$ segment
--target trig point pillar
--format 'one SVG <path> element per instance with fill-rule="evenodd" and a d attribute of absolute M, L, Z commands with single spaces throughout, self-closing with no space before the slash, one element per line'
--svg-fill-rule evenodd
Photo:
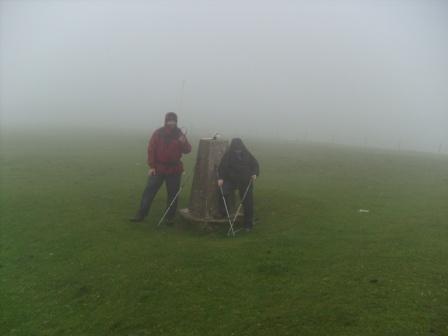
<path fill-rule="evenodd" d="M 188 209 L 180 209 L 181 216 L 190 221 L 199 222 L 204 224 L 217 223 L 228 223 L 228 218 L 222 218 L 219 213 L 219 206 L 220 196 L 217 184 L 217 169 L 222 158 L 228 146 L 228 141 L 211 138 L 200 139 L 194 173 Z M 234 200 L 229 203 L 229 209 L 233 209 Z"/>

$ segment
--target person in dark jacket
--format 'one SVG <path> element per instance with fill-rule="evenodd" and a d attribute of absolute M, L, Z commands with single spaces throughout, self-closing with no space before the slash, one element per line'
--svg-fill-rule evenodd
<path fill-rule="evenodd" d="M 173 112 L 168 112 L 165 117 L 165 125 L 154 132 L 149 142 L 147 152 L 147 162 L 149 167 L 147 184 L 142 196 L 139 209 L 135 217 L 130 221 L 138 222 L 143 221 L 148 214 L 153 200 L 161 186 L 165 182 L 167 190 L 167 209 L 173 200 L 180 187 L 181 177 L 183 170 L 183 165 L 181 161 L 182 154 L 186 154 L 190 153 L 192 148 L 186 137 L 177 126 L 177 115 Z M 166 216 L 167 222 L 171 224 L 177 208 L 177 199 L 176 199 Z"/>
<path fill-rule="evenodd" d="M 253 221 L 253 183 L 259 174 L 259 165 L 257 161 L 245 146 L 240 138 L 233 138 L 229 148 L 224 155 L 218 168 L 218 186 L 222 187 L 223 193 L 227 203 L 230 194 L 237 188 L 242 200 L 250 182 L 250 185 L 247 194 L 243 201 L 244 215 L 244 226 L 247 232 L 252 229 Z M 223 200 L 220 203 L 222 213 L 226 215 Z"/>

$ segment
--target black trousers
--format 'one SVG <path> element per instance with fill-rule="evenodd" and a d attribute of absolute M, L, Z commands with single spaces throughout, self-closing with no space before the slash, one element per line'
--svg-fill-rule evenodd
<path fill-rule="evenodd" d="M 165 183 L 168 197 L 167 198 L 167 208 L 168 208 L 180 187 L 181 178 L 181 174 L 166 175 L 160 174 L 148 176 L 147 184 L 142 195 L 139 212 L 139 215 L 144 218 L 148 215 L 152 202 L 164 181 Z M 177 203 L 178 199 L 176 199 L 172 206 L 167 214 L 166 218 L 169 220 L 175 216 L 177 208 Z"/>
<path fill-rule="evenodd" d="M 229 203 L 229 198 L 230 194 L 236 190 L 239 190 L 240 199 L 242 199 L 249 183 L 249 181 L 238 181 L 224 180 L 222 188 L 225 200 L 228 205 Z M 253 213 L 254 215 L 253 206 L 253 184 L 251 184 L 247 192 L 246 197 L 243 202 L 244 216 L 244 227 L 251 229 L 253 225 Z M 220 210 L 223 215 L 227 217 L 227 215 L 221 195 L 220 196 Z"/>

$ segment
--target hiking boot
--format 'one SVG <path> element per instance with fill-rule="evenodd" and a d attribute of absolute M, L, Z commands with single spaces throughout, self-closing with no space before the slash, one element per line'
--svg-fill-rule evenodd
<path fill-rule="evenodd" d="M 144 219 L 144 217 L 137 213 L 134 217 L 129 220 L 132 222 L 142 222 Z"/>
<path fill-rule="evenodd" d="M 174 219 L 167 219 L 166 221 L 166 225 L 170 227 L 174 226 L 175 222 L 174 223 Z"/>

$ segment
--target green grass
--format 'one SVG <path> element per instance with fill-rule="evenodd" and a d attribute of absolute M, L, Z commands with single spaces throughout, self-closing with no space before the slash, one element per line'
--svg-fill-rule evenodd
<path fill-rule="evenodd" d="M 146 180 L 145 153 L 147 138 L 146 134 L 81 133 L 62 131 L 56 134 L 33 132 L 4 135 L 2 140 L 1 177 L 1 335 L 405 335 L 448 335 L 448 157 L 428 154 L 374 150 L 312 144 L 287 144 L 247 141 L 260 163 L 261 175 L 256 184 L 256 215 L 260 220 L 252 233 L 228 239 L 223 232 L 205 234 L 188 228 L 155 228 L 165 203 L 165 190 L 158 195 L 149 218 L 143 225 L 134 225 L 126 221 L 135 211 Z M 195 153 L 185 158 L 187 169 L 191 171 Z M 190 189 L 182 194 L 181 204 L 186 205 Z M 359 213 L 358 209 L 369 209 L 370 213 Z"/>

